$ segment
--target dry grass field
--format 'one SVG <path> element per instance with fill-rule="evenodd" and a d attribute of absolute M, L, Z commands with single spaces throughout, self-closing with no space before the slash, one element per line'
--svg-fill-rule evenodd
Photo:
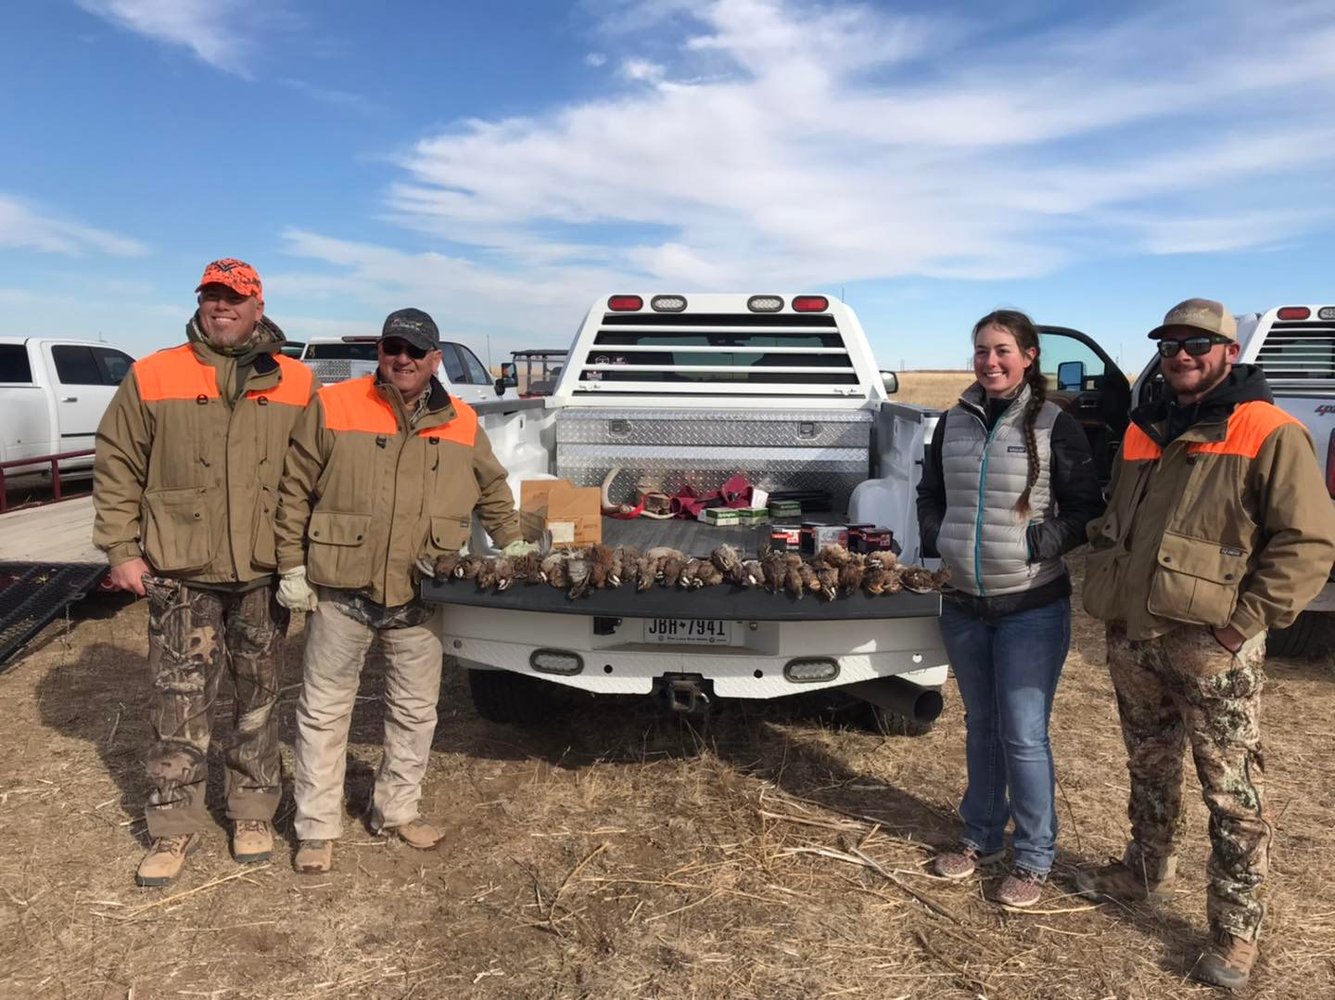
<path fill-rule="evenodd" d="M 925 865 L 934 848 L 950 841 L 964 777 L 963 717 L 955 691 L 933 732 L 913 739 L 837 728 L 791 704 L 721 706 L 709 720 L 675 718 L 644 700 L 565 697 L 545 725 L 525 730 L 487 723 L 473 713 L 460 672 L 448 669 L 422 809 L 449 830 L 443 849 L 425 854 L 368 833 L 360 822 L 378 755 L 380 670 L 369 666 L 352 731 L 348 823 L 331 876 L 310 879 L 291 872 L 291 795 L 280 808 L 281 843 L 272 864 L 240 869 L 228 855 L 214 786 L 215 826 L 176 886 L 139 891 L 131 877 L 143 848 L 146 612 L 143 603 L 101 597 L 51 626 L 0 677 L 0 997 L 752 998 L 756 1000 L 965 998 L 1205 998 L 1214 994 L 1184 979 L 1202 947 L 1206 813 L 1190 778 L 1190 831 L 1179 892 L 1168 905 L 1130 909 L 1092 905 L 1068 893 L 1070 871 L 1119 851 L 1125 835 L 1126 774 L 1099 628 L 1079 614 L 1052 724 L 1062 829 L 1055 875 L 1035 911 L 1007 913 L 988 899 L 1002 871 L 956 885 L 932 878 Z M 1327 867 L 1335 849 L 1335 672 L 1327 661 L 1272 661 L 1266 698 L 1268 786 L 1276 827 L 1270 921 L 1252 996 L 1276 998 L 1335 996 L 1335 904 Z M 297 627 L 286 650 L 280 720 L 288 771 L 302 637 Z"/>

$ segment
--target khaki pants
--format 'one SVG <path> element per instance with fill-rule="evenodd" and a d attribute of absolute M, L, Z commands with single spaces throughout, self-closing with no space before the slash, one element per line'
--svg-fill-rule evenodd
<path fill-rule="evenodd" d="M 296 833 L 301 840 L 334 840 L 341 834 L 347 741 L 353 707 L 366 654 L 378 630 L 385 650 L 383 755 L 373 790 L 371 824 L 376 829 L 403 825 L 418 817 L 417 808 L 435 729 L 443 655 L 439 614 L 419 626 L 376 630 L 342 613 L 332 601 L 323 600 L 307 620 L 302 692 L 298 703 L 295 766 Z"/>

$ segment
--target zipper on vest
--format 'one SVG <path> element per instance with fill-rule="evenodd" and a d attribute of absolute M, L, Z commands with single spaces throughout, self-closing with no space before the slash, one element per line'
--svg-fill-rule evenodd
<path fill-rule="evenodd" d="M 981 552 L 984 512 L 985 484 L 990 453 L 989 448 L 996 430 L 1003 420 L 999 418 L 991 428 L 987 428 L 982 453 L 976 510 L 974 557 L 975 579 L 979 596 L 986 596 L 981 565 Z"/>

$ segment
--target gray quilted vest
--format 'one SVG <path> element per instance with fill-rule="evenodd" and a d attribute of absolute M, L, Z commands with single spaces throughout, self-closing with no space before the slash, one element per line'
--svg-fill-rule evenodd
<path fill-rule="evenodd" d="M 948 502 L 936 546 L 951 574 L 951 585 L 970 594 L 984 597 L 1019 592 L 1045 584 L 1066 573 L 1061 558 L 1032 563 L 1025 531 L 1030 524 L 1040 523 L 1055 514 L 1055 506 L 1050 487 L 1051 431 L 1061 410 L 1049 400 L 1038 413 L 1035 430 L 1040 469 L 1029 498 L 1030 510 L 1026 517 L 1017 513 L 1014 506 L 1028 479 L 1028 461 L 1023 424 L 1024 410 L 1031 393 L 1027 384 L 991 430 L 987 430 L 984 391 L 975 383 L 960 398 L 960 404 L 947 411 L 941 463 Z"/>

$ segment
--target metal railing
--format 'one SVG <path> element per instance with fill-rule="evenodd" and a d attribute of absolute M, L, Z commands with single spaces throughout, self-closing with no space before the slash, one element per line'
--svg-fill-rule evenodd
<path fill-rule="evenodd" d="M 28 467 L 48 465 L 51 475 L 52 497 L 50 501 L 40 501 L 36 504 L 22 504 L 17 506 L 39 505 L 43 502 L 54 502 L 70 498 L 63 495 L 59 462 L 67 459 L 94 456 L 94 448 L 75 451 L 21 458 L 0 462 L 0 514 L 9 509 L 8 488 L 5 469 L 24 468 L 24 476 L 39 471 Z M 82 496 L 87 494 L 82 492 L 71 496 Z M 79 470 L 80 474 L 86 470 Z"/>

